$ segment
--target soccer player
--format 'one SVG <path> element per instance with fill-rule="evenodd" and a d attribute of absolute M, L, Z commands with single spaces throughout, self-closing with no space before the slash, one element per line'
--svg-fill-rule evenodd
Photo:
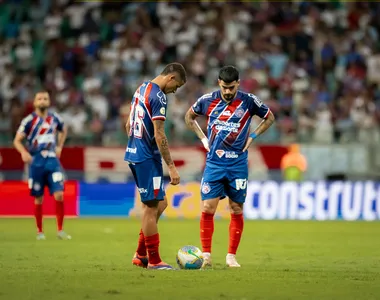
<path fill-rule="evenodd" d="M 50 104 L 50 98 L 48 92 L 42 91 L 35 94 L 34 102 L 35 111 L 23 119 L 14 139 L 14 146 L 21 155 L 23 161 L 29 165 L 29 178 L 28 182 L 31 195 L 34 197 L 35 209 L 35 216 L 37 228 L 37 240 L 45 240 L 45 236 L 43 230 L 43 216 L 42 205 L 45 186 L 49 188 L 50 194 L 53 194 L 56 202 L 57 235 L 59 239 L 71 239 L 71 237 L 63 231 L 64 213 L 63 191 L 64 189 L 64 178 L 59 160 L 67 134 L 67 130 L 62 120 L 56 113 L 52 113 L 48 111 Z M 23 142 L 26 138 L 27 148 L 24 147 Z M 58 144 L 55 140 L 58 131 Z"/>
<path fill-rule="evenodd" d="M 151 81 L 147 81 L 138 87 L 133 97 L 129 119 L 126 125 L 126 129 L 129 134 L 129 139 L 124 160 L 128 162 L 136 183 L 143 205 L 142 221 L 137 250 L 132 260 L 134 265 L 151 269 L 173 269 L 171 266 L 161 260 L 159 252 L 159 235 L 157 225 L 160 216 L 168 205 L 163 184 L 163 178 L 162 157 L 168 167 L 171 183 L 176 186 L 180 181 L 180 176 L 172 160 L 165 131 L 165 125 L 167 102 L 166 94 L 173 93 L 186 82 L 186 73 L 184 67 L 178 63 L 171 63 L 165 67 L 161 74 Z"/>
<path fill-rule="evenodd" d="M 214 230 L 214 215 L 220 200 L 228 196 L 231 215 L 229 230 L 229 246 L 226 261 L 228 267 L 240 267 L 235 257 L 240 241 L 243 230 L 243 205 L 245 201 L 248 175 L 248 155 L 247 150 L 252 141 L 269 128 L 274 121 L 274 117 L 269 108 L 258 99 L 255 95 L 242 92 L 238 90 L 239 84 L 239 72 L 234 66 L 225 66 L 220 70 L 218 82 L 220 90 L 201 96 L 186 114 L 185 121 L 188 127 L 195 132 L 208 152 L 201 185 L 202 211 L 200 223 L 200 235 L 204 260 L 203 267 L 212 267 L 211 254 L 212 238 Z M 205 116 L 208 120 L 208 139 L 204 134 L 196 120 L 197 116 Z M 251 119 L 255 114 L 264 120 L 259 125 L 250 135 L 250 125 Z"/>

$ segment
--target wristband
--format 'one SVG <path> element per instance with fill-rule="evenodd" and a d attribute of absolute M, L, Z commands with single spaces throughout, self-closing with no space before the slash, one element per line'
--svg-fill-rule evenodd
<path fill-rule="evenodd" d="M 249 135 L 249 137 L 253 138 L 251 139 L 256 139 L 257 138 L 257 134 L 254 132 Z"/>

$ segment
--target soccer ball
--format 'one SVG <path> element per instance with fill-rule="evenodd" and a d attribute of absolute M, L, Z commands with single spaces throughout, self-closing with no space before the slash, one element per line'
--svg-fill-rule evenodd
<path fill-rule="evenodd" d="M 176 258 L 177 263 L 180 269 L 200 269 L 203 263 L 203 254 L 201 250 L 195 246 L 187 245 L 178 250 L 178 252 Z"/>

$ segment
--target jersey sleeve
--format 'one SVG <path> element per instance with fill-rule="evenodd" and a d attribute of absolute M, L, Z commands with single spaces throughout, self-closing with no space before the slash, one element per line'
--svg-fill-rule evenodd
<path fill-rule="evenodd" d="M 17 133 L 19 133 L 25 136 L 27 136 L 31 130 L 33 117 L 30 115 L 23 119 L 17 131 Z"/>
<path fill-rule="evenodd" d="M 193 104 L 191 108 L 194 113 L 198 115 L 206 115 L 207 108 L 206 110 L 206 108 L 207 104 L 206 99 L 211 95 L 207 94 L 201 97 Z"/>
<path fill-rule="evenodd" d="M 54 116 L 56 120 L 57 124 L 57 130 L 61 132 L 62 130 L 63 132 L 64 125 L 64 121 L 62 117 L 56 113 L 54 113 Z"/>
<path fill-rule="evenodd" d="M 249 109 L 251 116 L 257 115 L 258 116 L 263 119 L 267 118 L 268 114 L 269 114 L 270 110 L 258 97 L 252 94 L 248 94 L 249 102 Z"/>
<path fill-rule="evenodd" d="M 152 97 L 151 95 L 150 99 L 150 103 L 152 115 L 152 120 L 161 120 L 165 121 L 166 119 L 167 102 L 166 95 L 164 95 L 160 90 L 156 95 Z"/>

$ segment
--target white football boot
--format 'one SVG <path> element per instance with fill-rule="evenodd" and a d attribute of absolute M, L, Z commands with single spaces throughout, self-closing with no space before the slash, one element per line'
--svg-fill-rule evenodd
<path fill-rule="evenodd" d="M 241 265 L 237 262 L 236 257 L 234 254 L 227 254 L 226 259 L 226 265 L 229 267 L 241 267 Z"/>
<path fill-rule="evenodd" d="M 201 269 L 212 268 L 212 264 L 211 255 L 210 253 L 204 252 L 203 255 L 203 263 Z"/>
<path fill-rule="evenodd" d="M 62 230 L 60 231 L 58 231 L 57 236 L 58 239 L 65 240 L 71 240 L 72 237 L 66 233 Z"/>
<path fill-rule="evenodd" d="M 45 237 L 44 233 L 41 232 L 37 234 L 36 239 L 39 240 L 46 240 L 46 235 Z"/>

